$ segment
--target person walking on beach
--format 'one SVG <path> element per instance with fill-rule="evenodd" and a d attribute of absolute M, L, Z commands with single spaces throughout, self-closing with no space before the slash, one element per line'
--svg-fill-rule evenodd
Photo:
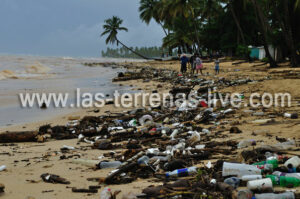
<path fill-rule="evenodd" d="M 201 75 L 203 75 L 202 70 L 203 70 L 203 66 L 202 61 L 198 55 L 196 55 L 196 60 L 195 58 L 196 66 L 196 73 L 198 74 L 200 70 Z"/>
<path fill-rule="evenodd" d="M 196 69 L 195 64 L 195 59 L 196 57 L 194 53 L 192 57 L 191 55 L 190 61 L 191 69 L 191 74 L 194 74 L 195 72 L 195 67 Z"/>
<path fill-rule="evenodd" d="M 184 54 L 183 54 L 180 59 L 181 61 L 181 73 L 183 74 L 187 71 L 187 67 L 188 59 L 186 55 Z"/>
<path fill-rule="evenodd" d="M 219 74 L 219 70 L 220 66 L 219 67 L 220 63 L 220 62 L 218 58 L 215 60 L 215 75 Z"/>

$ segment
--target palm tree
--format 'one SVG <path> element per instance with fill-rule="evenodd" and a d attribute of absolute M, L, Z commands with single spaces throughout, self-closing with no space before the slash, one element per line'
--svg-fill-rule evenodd
<path fill-rule="evenodd" d="M 161 20 L 159 19 L 158 10 L 158 1 L 156 0 L 140 0 L 140 5 L 139 9 L 140 15 L 140 19 L 148 25 L 153 18 L 162 28 L 166 36 L 168 35 Z"/>
<path fill-rule="evenodd" d="M 120 41 L 117 37 L 118 31 L 122 31 L 123 30 L 127 32 L 128 32 L 128 29 L 125 27 L 121 27 L 121 25 L 123 22 L 123 20 L 116 16 L 112 16 L 114 17 L 107 19 L 104 21 L 105 23 L 103 26 L 104 31 L 101 35 L 101 37 L 107 34 L 108 34 L 108 37 L 106 39 L 106 44 L 110 43 L 112 44 L 117 43 L 117 46 L 119 43 L 123 46 L 135 54 L 145 59 L 150 59 L 140 54 L 132 49 L 128 47 Z"/>

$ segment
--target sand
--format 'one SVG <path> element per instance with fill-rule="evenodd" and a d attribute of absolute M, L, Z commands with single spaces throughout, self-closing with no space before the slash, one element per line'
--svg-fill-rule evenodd
<path fill-rule="evenodd" d="M 82 150 L 89 145 L 85 143 L 78 144 L 76 139 L 73 140 L 51 141 L 43 143 L 20 143 L 10 146 L 1 145 L 0 165 L 7 165 L 7 171 L 0 172 L 0 182 L 6 185 L 5 193 L 0 197 L 4 199 L 24 199 L 29 196 L 46 199 L 61 198 L 83 199 L 84 198 L 99 198 L 100 192 L 103 188 L 103 184 L 98 194 L 92 194 L 72 193 L 71 189 L 66 187 L 86 188 L 90 185 L 97 185 L 98 183 L 85 180 L 90 177 L 105 177 L 112 169 L 107 169 L 95 171 L 91 169 L 71 163 L 71 159 L 65 160 L 60 160 L 61 154 L 56 153 L 64 145 L 74 146 L 79 149 L 73 152 L 73 154 L 80 154 L 83 159 L 96 159 L 107 151 L 95 150 Z M 249 107 L 245 107 L 236 112 L 240 117 L 224 119 L 223 124 L 217 127 L 215 131 L 222 129 L 229 130 L 233 123 L 244 132 L 241 134 L 232 134 L 228 137 L 219 141 L 234 140 L 241 140 L 249 138 L 255 139 L 259 145 L 276 143 L 275 136 L 299 139 L 300 122 L 299 119 L 293 120 L 283 118 L 278 116 L 276 119 L 276 124 L 262 126 L 251 124 L 252 120 L 263 118 L 267 116 L 257 117 L 253 117 L 242 112 Z M 297 100 L 300 99 L 300 79 L 287 79 L 279 78 L 240 86 L 227 88 L 220 91 L 229 92 L 243 92 L 246 97 L 252 92 L 287 92 L 291 93 L 293 101 L 291 108 L 273 108 L 263 111 L 268 112 L 299 112 L 300 106 Z M 274 71 L 279 71 L 292 70 L 284 65 L 277 69 L 268 69 L 266 65 L 258 66 L 261 63 L 246 63 L 232 66 L 232 62 L 222 62 L 220 74 L 216 77 L 213 75 L 205 76 L 209 79 L 216 79 L 222 77 L 229 78 L 242 78 L 261 79 L 269 75 Z M 98 113 L 90 112 L 94 109 L 80 110 L 71 114 L 61 115 L 50 120 L 21 125 L 11 126 L 0 129 L 0 132 L 10 131 L 35 130 L 40 126 L 44 124 L 63 125 L 67 123 L 70 116 L 77 116 L 82 117 L 88 115 L 103 115 L 106 111 L 115 112 L 119 112 L 126 109 L 118 109 L 111 105 L 107 105 Z M 109 186 L 113 191 L 118 190 L 122 191 L 118 196 L 119 199 L 124 194 L 131 192 L 136 193 L 140 193 L 143 188 L 153 184 L 157 185 L 162 183 L 155 183 L 150 179 L 144 180 L 140 179 L 130 184 L 122 185 L 113 185 Z M 133 89 L 137 90 L 141 89 L 145 92 L 150 92 L 154 90 L 161 92 L 168 90 L 172 86 L 168 84 L 163 84 L 163 88 L 157 88 L 158 82 L 143 82 L 143 80 L 120 82 L 125 85 L 134 85 Z M 51 173 L 59 175 L 71 181 L 70 185 L 65 185 L 44 183 L 39 176 L 44 173 Z M 139 65 L 173 69 L 179 71 L 179 62 L 169 61 L 171 62 L 158 62 L 132 63 Z M 213 63 L 205 63 L 205 73 L 213 74 L 213 67 Z M 232 160 L 240 161 L 240 156 L 233 156 Z M 300 69 L 292 69 L 293 71 L 300 72 Z M 299 151 L 294 153 L 300 155 Z M 255 137 L 252 132 L 256 132 Z"/>

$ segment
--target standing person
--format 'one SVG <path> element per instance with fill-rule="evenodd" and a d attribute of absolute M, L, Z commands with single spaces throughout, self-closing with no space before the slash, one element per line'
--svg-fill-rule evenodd
<path fill-rule="evenodd" d="M 195 58 L 196 66 L 196 72 L 198 75 L 200 69 L 201 76 L 202 74 L 203 76 L 202 69 L 203 71 L 203 66 L 202 61 L 198 55 L 196 55 L 196 60 Z"/>
<path fill-rule="evenodd" d="M 180 59 L 181 61 L 181 73 L 183 74 L 187 71 L 187 67 L 188 59 L 185 54 L 183 54 Z"/>
<path fill-rule="evenodd" d="M 194 53 L 192 57 L 191 55 L 190 61 L 191 69 L 191 73 L 194 74 L 195 72 L 195 59 L 196 57 Z"/>
<path fill-rule="evenodd" d="M 218 57 L 215 61 L 215 73 L 216 75 L 219 74 L 219 70 L 220 66 L 219 67 L 220 63 L 219 59 Z"/>

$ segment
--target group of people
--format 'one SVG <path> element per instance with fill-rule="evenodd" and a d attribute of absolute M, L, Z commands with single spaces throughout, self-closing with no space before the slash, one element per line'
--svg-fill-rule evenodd
<path fill-rule="evenodd" d="M 190 64 L 191 68 L 191 73 L 194 74 L 195 74 L 195 70 L 197 75 L 200 72 L 202 76 L 203 74 L 203 72 L 202 71 L 204 67 L 203 62 L 198 54 L 194 54 L 194 55 L 190 57 L 190 59 L 184 54 L 180 56 L 181 66 L 181 73 L 183 74 L 187 72 L 187 65 Z M 215 73 L 216 75 L 219 74 L 220 66 L 220 62 L 218 58 L 215 61 Z"/>

